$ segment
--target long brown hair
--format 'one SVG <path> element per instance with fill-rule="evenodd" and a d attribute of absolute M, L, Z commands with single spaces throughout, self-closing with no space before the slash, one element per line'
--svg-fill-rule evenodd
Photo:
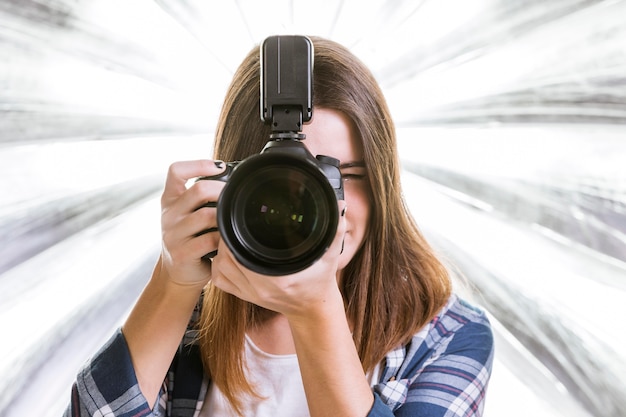
<path fill-rule="evenodd" d="M 346 315 L 353 328 L 353 337 L 365 371 L 371 371 L 390 350 L 406 342 L 429 321 L 446 302 L 451 292 L 451 283 L 447 272 L 419 231 L 404 202 L 400 185 L 400 168 L 396 145 L 395 129 L 383 95 L 374 77 L 362 62 L 344 47 L 330 40 L 311 36 L 314 46 L 314 107 L 341 111 L 352 120 L 361 139 L 372 199 L 371 219 L 363 245 L 344 270 L 340 284 L 346 307 Z M 205 370 L 239 412 L 242 393 L 254 394 L 254 389 L 244 377 L 243 349 L 245 330 L 263 321 L 268 313 L 259 308 L 209 285 L 206 291 L 200 323 L 200 342 Z M 216 132 L 214 158 L 225 160 L 241 160 L 260 151 L 269 138 L 270 130 L 260 121 L 259 96 L 259 50 L 254 48 L 236 71 L 226 97 Z"/>

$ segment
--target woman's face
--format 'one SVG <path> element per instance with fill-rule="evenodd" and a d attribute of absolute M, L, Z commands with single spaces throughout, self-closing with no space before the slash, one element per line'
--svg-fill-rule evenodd
<path fill-rule="evenodd" d="M 363 243 L 369 222 L 370 210 L 369 185 L 363 159 L 363 152 L 360 140 L 349 118 L 340 112 L 316 107 L 311 123 L 303 126 L 303 133 L 307 136 L 303 142 L 313 155 L 326 155 L 339 159 L 341 172 L 344 180 L 344 194 L 347 205 L 346 217 L 347 227 L 344 242 L 344 248 L 339 260 L 339 269 L 343 269 L 349 262 Z"/>

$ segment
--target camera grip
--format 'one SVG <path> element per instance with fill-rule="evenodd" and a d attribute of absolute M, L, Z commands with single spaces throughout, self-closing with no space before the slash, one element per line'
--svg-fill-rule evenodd
<path fill-rule="evenodd" d="M 232 172 L 238 163 L 239 162 L 226 162 L 226 169 L 222 173 L 210 176 L 203 176 L 199 177 L 194 181 L 197 182 L 203 180 L 211 180 L 218 181 L 227 182 Z M 218 251 L 217 249 L 204 255 L 201 259 L 204 261 L 209 261 L 216 256 Z M 197 208 L 197 210 L 207 207 L 210 208 L 217 208 L 217 202 L 208 202 Z M 195 236 L 199 236 L 204 234 L 218 231 L 218 227 L 213 227 L 208 229 L 204 230 Z"/>
<path fill-rule="evenodd" d="M 226 182 L 228 181 L 232 172 L 239 162 L 227 162 L 225 170 L 222 173 L 210 176 L 203 176 L 196 178 L 194 182 L 205 180 L 210 180 Z M 217 207 L 217 202 L 208 202 L 197 209 L 205 207 L 213 208 Z"/>
<path fill-rule="evenodd" d="M 195 182 L 202 180 L 216 180 L 220 181 L 227 182 L 232 172 L 238 164 L 240 162 L 236 161 L 234 162 L 227 162 L 225 170 L 222 173 L 210 176 L 203 176 L 196 178 Z"/>

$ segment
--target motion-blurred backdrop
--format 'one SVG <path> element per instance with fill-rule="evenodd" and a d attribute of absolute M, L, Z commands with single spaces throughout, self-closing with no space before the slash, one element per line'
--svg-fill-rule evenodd
<path fill-rule="evenodd" d="M 386 93 L 399 130 L 406 196 L 420 225 L 459 277 L 458 289 L 489 312 L 497 337 L 495 366 L 485 416 L 626 416 L 626 0 L 327 0 L 319 1 L 279 0 L 0 0 L 0 382 L 0 416 L 59 416 L 68 400 L 75 372 L 121 322 L 148 278 L 159 249 L 159 194 L 168 164 L 176 160 L 210 157 L 213 130 L 224 91 L 237 64 L 250 49 L 268 35 L 291 33 L 327 36 L 347 45 L 371 67 Z"/>

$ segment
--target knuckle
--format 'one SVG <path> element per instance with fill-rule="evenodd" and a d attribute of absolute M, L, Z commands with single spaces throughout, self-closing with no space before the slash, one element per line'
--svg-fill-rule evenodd
<path fill-rule="evenodd" d="M 201 217 L 201 221 L 206 225 L 215 226 L 215 221 L 217 216 L 216 213 L 216 208 L 212 206 L 208 205 L 204 205 L 197 210 L 198 215 Z"/>
<path fill-rule="evenodd" d="M 171 177 L 176 177 L 179 172 L 183 162 L 178 161 L 170 164 L 168 168 L 168 176 Z"/>

